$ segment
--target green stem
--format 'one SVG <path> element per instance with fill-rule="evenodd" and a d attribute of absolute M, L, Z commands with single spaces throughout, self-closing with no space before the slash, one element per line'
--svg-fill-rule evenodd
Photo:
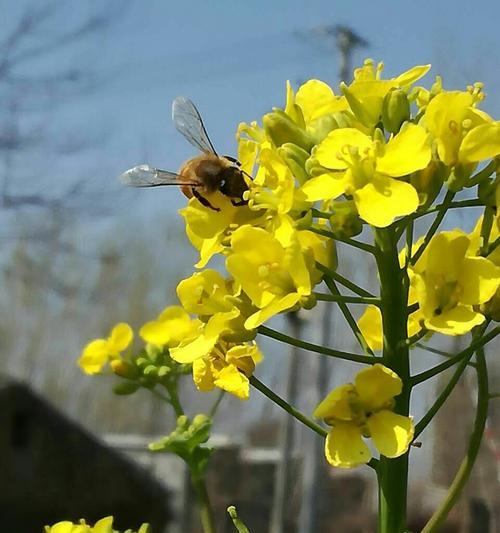
<path fill-rule="evenodd" d="M 297 339 L 262 325 L 258 327 L 258 332 L 263 335 L 288 344 L 313 352 L 328 356 L 360 363 L 369 364 L 374 364 L 378 361 L 372 357 L 355 354 L 332 349 Z"/>
<path fill-rule="evenodd" d="M 313 292 L 314 295 L 318 301 L 359 304 L 380 306 L 381 302 L 380 298 L 374 297 L 363 297 L 351 296 L 339 294 L 325 294 L 321 293 Z"/>
<path fill-rule="evenodd" d="M 366 297 L 371 298 L 376 297 L 366 290 L 360 287 L 334 270 L 330 270 L 320 263 L 316 262 L 316 267 L 326 276 L 342 285 L 356 294 L 362 297 Z"/>
<path fill-rule="evenodd" d="M 176 382 L 171 381 L 165 384 L 165 387 L 169 395 L 170 401 L 171 404 L 177 417 L 184 415 L 184 411 L 180 403 L 178 395 L 177 386 Z"/>
<path fill-rule="evenodd" d="M 490 393 L 489 395 L 489 399 L 495 399 L 500 398 L 500 392 L 496 392 L 494 393 Z"/>
<path fill-rule="evenodd" d="M 211 506 L 204 478 L 191 472 L 191 481 L 196 495 L 202 527 L 204 533 L 216 533 L 215 524 L 212 507 Z"/>
<path fill-rule="evenodd" d="M 494 158 L 487 166 L 478 172 L 473 176 L 469 180 L 466 186 L 469 188 L 473 187 L 477 185 L 482 181 L 490 176 L 496 169 L 498 164 Z"/>
<path fill-rule="evenodd" d="M 494 251 L 500 244 L 500 236 L 496 238 L 494 242 L 489 245 L 487 251 L 486 255 L 488 255 Z"/>
<path fill-rule="evenodd" d="M 407 335 L 407 319 L 408 283 L 406 269 L 400 269 L 395 228 L 375 229 L 375 244 L 377 248 L 376 260 L 379 273 L 384 342 L 383 355 L 383 362 L 399 376 L 403 384 L 402 393 L 395 398 L 394 412 L 404 416 L 409 416 L 410 392 L 409 348 L 406 343 Z M 378 469 L 379 499 L 379 533 L 401 533 L 406 530 L 406 517 L 408 474 L 408 452 L 397 458 L 381 457 Z"/>
<path fill-rule="evenodd" d="M 431 378 L 449 368 L 459 362 L 464 358 L 466 358 L 475 351 L 494 339 L 500 332 L 500 325 L 491 330 L 488 334 L 482 336 L 475 341 L 471 343 L 471 345 L 446 361 L 428 370 L 415 375 L 411 377 L 411 386 L 413 387 L 418 384 Z M 483 334 L 489 324 L 488 320 L 481 328 L 481 336 Z"/>
<path fill-rule="evenodd" d="M 360 250 L 374 254 L 376 250 L 375 251 L 375 247 L 369 244 L 362 242 L 349 238 L 344 238 L 336 235 L 332 232 L 324 229 L 313 226 L 308 228 L 308 231 L 324 236 L 339 242 L 342 242 L 356 248 L 360 249 Z"/>
<path fill-rule="evenodd" d="M 375 356 L 372 350 L 369 346 L 360 329 L 359 328 L 357 323 L 350 311 L 347 305 L 343 302 L 339 302 L 338 305 L 344 317 L 351 329 L 358 342 L 365 353 L 371 356 Z M 336 296 L 340 296 L 340 293 L 336 284 L 334 280 L 326 278 L 324 280 L 332 295 Z"/>
<path fill-rule="evenodd" d="M 470 352 L 470 354 L 463 358 L 457 366 L 451 378 L 428 411 L 416 425 L 415 429 L 414 440 L 419 436 L 432 420 L 451 393 L 455 387 L 467 366 L 474 352 Z"/>
<path fill-rule="evenodd" d="M 481 226 L 480 237 L 481 235 L 481 246 L 479 251 L 479 255 L 483 256 L 487 255 L 489 248 L 489 240 L 493 223 L 494 216 L 494 212 L 492 206 L 486 206 Z"/>
<path fill-rule="evenodd" d="M 488 412 L 489 395 L 488 384 L 488 373 L 487 366 L 484 354 L 484 349 L 481 347 L 476 350 L 476 369 L 478 385 L 478 390 L 476 414 L 473 431 L 470 438 L 467 453 L 463 460 L 444 500 L 423 529 L 421 533 L 437 533 L 446 519 L 448 514 L 455 504 L 464 488 L 468 480 L 479 451 L 481 442 L 486 424 Z"/>
<path fill-rule="evenodd" d="M 443 201 L 441 205 L 441 210 L 439 210 L 437 215 L 426 234 L 423 242 L 416 252 L 412 258 L 411 256 L 410 264 L 414 265 L 422 255 L 430 241 L 436 232 L 444 217 L 456 193 L 452 191 L 448 190 Z"/>
<path fill-rule="evenodd" d="M 214 417 L 223 398 L 225 394 L 225 391 L 221 389 L 216 400 L 212 406 L 209 412 L 209 416 L 212 418 Z"/>
<path fill-rule="evenodd" d="M 430 353 L 433 353 L 440 356 L 448 358 L 454 357 L 454 354 L 428 346 L 422 343 L 418 342 L 414 344 L 416 345 L 415 346 Z M 466 364 L 471 367 L 475 367 L 476 365 L 472 362 L 470 361 Z"/>
<path fill-rule="evenodd" d="M 226 509 L 238 533 L 251 533 L 238 516 L 236 509 L 234 506 L 230 506 Z"/>
<path fill-rule="evenodd" d="M 410 347 L 416 344 L 430 332 L 427 329 L 423 328 L 417 333 L 405 341 L 408 346 Z M 410 315 L 411 311 L 410 308 L 408 308 L 408 312 Z"/>
<path fill-rule="evenodd" d="M 295 408 L 275 393 L 254 376 L 250 376 L 250 384 L 253 386 L 272 401 L 275 403 L 296 419 L 322 437 L 325 438 L 328 434 L 326 430 L 317 424 Z"/>
<path fill-rule="evenodd" d="M 330 219 L 333 214 L 333 213 L 324 212 L 314 208 L 312 210 L 311 208 L 311 213 L 314 218 L 329 219 Z"/>

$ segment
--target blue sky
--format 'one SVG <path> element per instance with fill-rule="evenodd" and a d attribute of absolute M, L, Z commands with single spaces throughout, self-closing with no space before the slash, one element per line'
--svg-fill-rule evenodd
<path fill-rule="evenodd" d="M 102 86 L 56 108 L 51 117 L 51 131 L 76 133 L 98 139 L 98 150 L 77 152 L 56 158 L 38 183 L 49 184 L 54 192 L 69 187 L 76 174 L 98 185 L 106 194 L 115 195 L 120 191 L 115 177 L 128 167 L 145 161 L 175 171 L 182 161 L 193 154 L 192 149 L 175 130 L 170 119 L 170 102 L 179 94 L 188 96 L 199 106 L 214 144 L 222 153 L 235 153 L 234 132 L 239 121 L 257 119 L 274 105 L 283 105 L 285 80 L 297 81 L 315 77 L 336 83 L 338 68 L 338 55 L 333 43 L 312 36 L 310 30 L 322 24 L 348 24 L 370 43 L 370 48 L 354 52 L 355 65 L 368 56 L 384 61 L 387 75 L 393 75 L 415 64 L 433 63 L 433 74 L 442 74 L 447 88 L 461 87 L 478 79 L 484 81 L 489 98 L 483 107 L 498 117 L 500 109 L 500 70 L 498 66 L 500 2 L 493 0 L 479 0 L 473 3 L 447 0 L 436 2 L 345 2 L 292 0 L 239 2 L 223 0 L 217 2 L 197 1 L 135 0 L 119 17 L 115 24 L 80 47 L 66 51 L 65 62 L 86 62 L 106 80 Z M 183 195 L 170 189 L 153 194 L 149 191 L 129 191 L 121 194 L 141 210 L 175 209 L 183 204 Z M 65 17 L 77 18 L 99 3 L 90 1 L 70 2 Z M 33 67 L 50 73 L 59 63 L 53 59 L 39 62 Z M 16 9 L 5 11 L 2 26 L 12 23 L 16 15 Z M 32 187 L 33 180 L 23 180 L 23 188 Z M 27 174 L 34 171 L 24 160 Z"/>

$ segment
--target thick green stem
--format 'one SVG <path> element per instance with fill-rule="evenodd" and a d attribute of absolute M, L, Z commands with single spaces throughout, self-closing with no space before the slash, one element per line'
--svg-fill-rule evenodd
<path fill-rule="evenodd" d="M 473 432 L 470 438 L 467 453 L 463 460 L 444 500 L 423 529 L 421 533 L 438 533 L 448 514 L 455 504 L 458 499 L 468 480 L 478 454 L 487 419 L 489 398 L 488 381 L 488 372 L 483 347 L 477 349 L 476 354 L 476 369 L 478 385 L 478 390 L 476 414 Z"/>
<path fill-rule="evenodd" d="M 258 333 L 282 342 L 313 352 L 328 356 L 360 363 L 371 364 L 375 364 L 377 359 L 369 356 L 359 355 L 332 349 L 291 337 L 283 333 L 274 330 L 262 325 L 258 329 Z"/>
<path fill-rule="evenodd" d="M 180 403 L 178 395 L 177 386 L 177 382 L 168 382 L 165 387 L 169 395 L 169 399 L 177 417 L 184 415 L 184 411 Z"/>
<path fill-rule="evenodd" d="M 395 412 L 404 416 L 409 416 L 410 390 L 409 348 L 407 344 L 407 319 L 408 283 L 406 270 L 400 268 L 398 256 L 396 232 L 394 228 L 375 229 L 375 244 L 377 248 L 376 258 L 380 282 L 381 308 L 383 323 L 384 346 L 383 351 L 383 363 L 394 371 L 401 378 L 403 385 L 402 393 L 395 398 Z M 401 533 L 406 530 L 407 485 L 408 481 L 408 452 L 400 457 L 391 459 L 381 456 L 378 468 L 379 498 L 379 533 Z"/>
<path fill-rule="evenodd" d="M 216 533 L 215 523 L 212 509 L 206 487 L 205 481 L 203 477 L 195 474 L 192 471 L 191 476 L 192 485 L 196 495 L 202 528 L 204 533 Z"/>

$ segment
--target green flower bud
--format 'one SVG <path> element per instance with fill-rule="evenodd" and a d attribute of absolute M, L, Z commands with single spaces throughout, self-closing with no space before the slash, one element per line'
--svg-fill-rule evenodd
<path fill-rule="evenodd" d="M 454 192 L 458 192 L 462 190 L 466 185 L 468 180 L 476 167 L 476 163 L 468 164 L 460 164 L 460 163 L 455 166 L 453 170 L 450 174 L 446 182 L 448 189 Z"/>
<path fill-rule="evenodd" d="M 293 143 L 286 143 L 277 149 L 277 151 L 280 156 L 285 162 L 300 185 L 302 185 L 308 178 L 307 172 L 305 170 L 305 163 L 309 157 L 309 153 Z"/>
<path fill-rule="evenodd" d="M 333 201 L 331 204 L 331 209 L 332 215 L 329 220 L 332 231 L 336 237 L 346 238 L 355 236 L 362 232 L 363 224 L 358 214 L 354 201 L 350 200 L 346 201 Z"/>
<path fill-rule="evenodd" d="M 298 230 L 306 230 L 310 228 L 312 224 L 313 220 L 312 212 L 308 209 L 305 214 L 300 218 L 296 220 L 295 221 L 295 228 Z"/>
<path fill-rule="evenodd" d="M 115 359 L 110 362 L 110 366 L 113 372 L 117 375 L 124 378 L 131 379 L 136 379 L 139 375 L 139 371 L 137 367 L 132 363 L 128 361 L 120 359 Z"/>
<path fill-rule="evenodd" d="M 310 295 L 302 298 L 301 301 L 301 307 L 307 310 L 309 310 L 316 306 L 317 301 L 316 296 L 313 294 Z"/>
<path fill-rule="evenodd" d="M 392 88 L 386 95 L 383 102 L 382 111 L 382 122 L 385 130 L 393 133 L 397 133 L 404 122 L 410 119 L 410 105 L 407 94 L 404 90 L 396 88 Z"/>
<path fill-rule="evenodd" d="M 348 102 L 351 109 L 358 120 L 365 126 L 370 127 L 377 123 L 380 117 L 374 113 L 374 111 L 368 106 L 363 105 L 352 93 L 347 85 L 341 81 L 340 88 L 343 94 Z"/>
<path fill-rule="evenodd" d="M 307 132 L 314 138 L 315 144 L 319 144 L 332 130 L 339 128 L 339 124 L 336 118 L 341 114 L 337 113 L 331 113 L 318 118 L 310 123 L 307 128 Z"/>
<path fill-rule="evenodd" d="M 444 182 L 447 178 L 449 174 L 449 168 L 441 162 L 433 159 L 426 168 L 416 172 L 411 176 L 410 181 L 411 183 L 417 191 L 419 196 L 419 205 L 426 207 L 431 205 L 438 195 Z"/>
<path fill-rule="evenodd" d="M 315 144 L 313 138 L 303 129 L 302 129 L 295 123 L 281 110 L 276 110 L 263 116 L 263 123 L 264 129 L 267 135 L 276 147 L 279 147 L 286 143 L 293 143 L 309 152 Z"/>
<path fill-rule="evenodd" d="M 307 173 L 310 177 L 314 177 L 330 171 L 319 164 L 317 160 L 314 156 L 314 148 L 313 150 L 313 155 L 307 159 L 305 165 L 305 169 Z"/>
<path fill-rule="evenodd" d="M 113 387 L 113 392 L 118 395 L 130 395 L 139 389 L 140 385 L 138 382 L 130 381 L 125 381 L 117 384 Z"/>

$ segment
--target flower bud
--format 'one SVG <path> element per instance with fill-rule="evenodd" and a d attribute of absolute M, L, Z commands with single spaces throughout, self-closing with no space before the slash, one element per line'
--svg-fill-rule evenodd
<path fill-rule="evenodd" d="M 494 296 L 487 302 L 481 305 L 480 308 L 481 312 L 486 316 L 496 322 L 500 322 L 500 289 L 498 289 Z"/>
<path fill-rule="evenodd" d="M 263 116 L 263 124 L 266 134 L 275 146 L 279 147 L 286 143 L 293 143 L 309 152 L 315 144 L 313 138 L 303 129 L 296 124 L 282 111 L 277 109 Z"/>
<path fill-rule="evenodd" d="M 419 196 L 419 206 L 430 206 L 439 193 L 446 178 L 448 177 L 449 171 L 448 167 L 441 162 L 436 160 L 432 160 L 427 167 L 414 173 L 411 177 L 410 182 L 417 191 Z"/>
<path fill-rule="evenodd" d="M 314 177 L 329 171 L 325 167 L 321 166 L 313 154 L 312 156 L 307 159 L 305 165 L 305 169 L 309 177 Z"/>
<path fill-rule="evenodd" d="M 355 236 L 361 233 L 363 225 L 356 208 L 354 201 L 350 200 L 346 201 L 333 201 L 331 204 L 331 209 L 332 215 L 329 219 L 332 231 L 335 236 L 346 238 Z"/>
<path fill-rule="evenodd" d="M 339 128 L 339 123 L 337 117 L 341 113 L 329 113 L 331 114 L 324 115 L 318 118 L 310 123 L 307 128 L 307 132 L 314 138 L 315 144 L 319 144 L 332 130 Z"/>
<path fill-rule="evenodd" d="M 117 375 L 124 378 L 131 379 L 138 378 L 139 374 L 138 368 L 133 364 L 127 361 L 120 359 L 115 359 L 110 362 L 110 366 L 113 372 Z"/>
<path fill-rule="evenodd" d="M 462 164 L 460 163 L 455 166 L 453 170 L 450 174 L 446 182 L 448 189 L 454 192 L 458 192 L 462 190 L 466 185 L 468 180 L 473 172 L 476 165 L 475 163 L 469 164 Z"/>
<path fill-rule="evenodd" d="M 400 129 L 401 125 L 410 118 L 410 104 L 406 93 L 403 89 L 394 88 L 387 93 L 384 99 L 382 109 L 382 122 L 385 130 L 396 134 Z"/>
<path fill-rule="evenodd" d="M 302 185 L 309 177 L 305 169 L 305 164 L 310 154 L 295 144 L 291 143 L 286 143 L 279 147 L 277 151 L 280 156 L 285 162 L 300 185 Z"/>
<path fill-rule="evenodd" d="M 128 395 L 132 394 L 136 391 L 137 391 L 140 386 L 141 385 L 137 382 L 131 381 L 124 381 L 126 382 L 121 382 L 114 386 L 113 388 L 113 392 L 118 395 Z"/>

